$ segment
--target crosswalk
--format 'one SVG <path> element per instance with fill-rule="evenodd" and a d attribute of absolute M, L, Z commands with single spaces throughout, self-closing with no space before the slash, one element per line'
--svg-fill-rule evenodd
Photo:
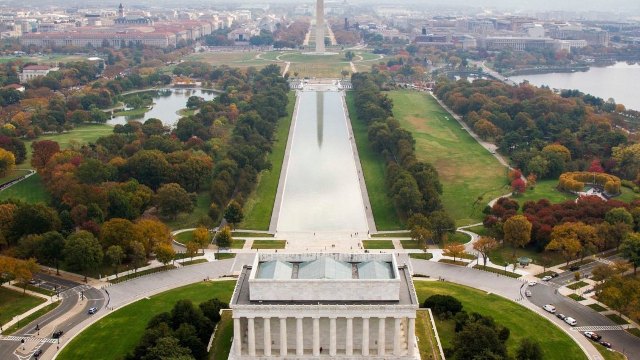
<path fill-rule="evenodd" d="M 612 326 L 592 326 L 572 327 L 571 330 L 574 331 L 579 331 L 581 332 L 586 331 L 610 331 L 623 330 L 623 327 L 619 325 L 616 325 Z"/>
<path fill-rule="evenodd" d="M 26 342 L 50 343 L 55 343 L 58 341 L 57 339 L 49 338 L 32 337 L 18 336 L 1 336 L 0 334 L 0 341 L 11 341 L 20 342 L 23 340 Z"/>

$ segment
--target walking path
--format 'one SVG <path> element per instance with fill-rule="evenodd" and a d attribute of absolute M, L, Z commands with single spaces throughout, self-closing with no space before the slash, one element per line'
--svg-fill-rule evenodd
<path fill-rule="evenodd" d="M 28 173 L 20 177 L 0 185 L 0 191 L 3 191 L 32 176 L 36 174 L 36 171 L 32 169 L 17 169 L 15 170 L 23 171 L 27 171 Z"/>

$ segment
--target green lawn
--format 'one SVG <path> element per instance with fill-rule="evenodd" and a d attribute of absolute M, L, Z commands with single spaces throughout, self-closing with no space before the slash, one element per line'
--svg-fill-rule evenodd
<path fill-rule="evenodd" d="M 195 305 L 215 297 L 227 302 L 229 302 L 235 285 L 235 281 L 215 281 L 213 282 L 200 282 L 172 290 L 147 298 L 142 299 L 134 303 L 117 310 L 92 325 L 76 337 L 58 356 L 59 360 L 91 359 L 95 360 L 100 359 L 108 360 L 121 358 L 135 347 L 143 333 L 147 323 L 153 316 L 165 311 L 169 311 L 179 299 L 190 299 Z"/>
<path fill-rule="evenodd" d="M 424 260 L 429 260 L 433 258 L 433 254 L 431 253 L 410 253 L 409 256 L 410 258 Z"/>
<path fill-rule="evenodd" d="M 233 230 L 232 235 L 234 238 L 241 237 L 239 238 L 252 237 L 250 238 L 257 237 L 270 238 L 274 237 L 274 234 L 255 232 L 243 232 L 234 231 Z"/>
<path fill-rule="evenodd" d="M 45 301 L 44 299 L 26 294 L 3 287 L 0 287 L 0 324 L 3 325 L 14 318 L 15 316 L 20 315 Z"/>
<path fill-rule="evenodd" d="M 500 269 L 489 267 L 484 267 L 483 265 L 474 265 L 473 268 L 476 269 L 489 272 L 495 273 L 506 276 L 514 278 L 518 278 L 522 276 L 518 274 L 510 271 L 505 271 L 504 269 Z M 481 263 L 482 264 L 482 260 Z"/>
<path fill-rule="evenodd" d="M 585 300 L 585 298 L 579 295 L 575 294 L 569 294 L 568 297 L 576 301 L 581 301 Z"/>
<path fill-rule="evenodd" d="M 579 281 L 574 283 L 573 283 L 567 286 L 567 288 L 574 290 L 584 287 L 588 285 L 589 284 L 583 281 Z"/>
<path fill-rule="evenodd" d="M 287 116 L 280 118 L 275 134 L 275 140 L 273 146 L 272 151 L 268 156 L 268 160 L 272 165 L 272 169 L 263 171 L 258 177 L 256 189 L 247 200 L 244 207 L 245 219 L 239 227 L 245 229 L 264 230 L 268 230 L 270 223 L 279 181 L 291 123 L 296 100 L 295 92 L 292 91 L 288 93 L 289 101 L 287 107 Z"/>
<path fill-rule="evenodd" d="M 238 239 L 236 239 L 234 238 L 232 243 L 230 247 L 232 249 L 242 249 L 244 246 L 246 240 Z"/>
<path fill-rule="evenodd" d="M 607 311 L 608 309 L 604 307 L 597 303 L 593 303 L 588 305 L 587 306 L 598 312 L 600 312 Z"/>
<path fill-rule="evenodd" d="M 624 325 L 629 324 L 629 322 L 623 318 L 616 314 L 607 314 L 609 315 L 604 315 L 615 323 L 619 325 Z"/>
<path fill-rule="evenodd" d="M 523 256 L 531 258 L 535 264 L 539 264 L 543 256 L 547 256 L 552 263 L 546 267 L 557 265 L 565 262 L 561 255 L 557 252 L 549 252 L 541 253 L 529 248 L 517 248 L 515 254 L 515 259 Z M 490 259 L 494 264 L 502 265 L 506 262 L 511 262 L 513 250 L 510 246 L 502 246 L 488 254 Z"/>
<path fill-rule="evenodd" d="M 164 222 L 173 230 L 197 227 L 202 223 L 210 221 L 208 215 L 208 211 L 211 203 L 209 192 L 205 191 L 197 194 L 196 204 L 194 208 L 193 212 L 179 214 L 176 219 Z"/>
<path fill-rule="evenodd" d="M 390 240 L 364 240 L 362 241 L 363 243 L 364 249 L 393 249 L 394 247 L 393 242 Z"/>
<path fill-rule="evenodd" d="M 61 304 L 61 300 L 58 300 L 36 311 L 30 315 L 20 321 L 19 324 L 17 323 L 8 328 L 4 329 L 3 335 L 10 335 L 16 332 L 22 328 L 36 319 L 44 315 L 53 310 Z"/>
<path fill-rule="evenodd" d="M 231 349 L 233 334 L 233 323 L 232 312 L 226 310 L 222 312 L 221 319 L 217 326 L 211 349 L 209 356 L 209 360 L 227 360 Z"/>
<path fill-rule="evenodd" d="M 405 249 L 422 249 L 422 248 L 418 242 L 414 240 L 401 240 L 402 247 Z"/>
<path fill-rule="evenodd" d="M 385 165 L 382 157 L 374 152 L 369 143 L 368 136 L 367 126 L 364 122 L 359 120 L 356 113 L 353 94 L 348 92 L 346 98 L 350 118 L 361 164 L 363 170 L 369 198 L 372 208 L 377 230 L 381 231 L 388 230 L 396 230 L 403 229 L 404 225 L 399 218 L 392 200 L 388 195 L 387 189 L 385 183 Z"/>
<path fill-rule="evenodd" d="M 536 201 L 542 199 L 547 199 L 552 203 L 558 203 L 570 200 L 575 200 L 576 196 L 569 193 L 558 191 L 556 188 L 558 183 L 558 179 L 550 179 L 537 181 L 535 188 L 533 190 L 527 189 L 525 193 L 513 198 L 522 205 L 528 201 Z M 622 194 L 614 199 L 626 202 L 630 202 L 639 197 L 640 195 L 635 193 L 631 190 L 623 187 L 621 190 Z"/>
<path fill-rule="evenodd" d="M 47 203 L 49 202 L 50 197 L 45 189 L 39 174 L 35 174 L 24 180 L 0 192 L 0 200 L 15 199 L 30 203 L 36 203 L 40 202 Z"/>
<path fill-rule="evenodd" d="M 388 93 L 394 104 L 393 113 L 402 126 L 413 134 L 416 141 L 416 154 L 418 159 L 433 164 L 438 171 L 443 188 L 442 201 L 447 212 L 455 219 L 458 226 L 480 222 L 483 217 L 482 210 L 488 201 L 509 191 L 506 185 L 506 169 L 486 150 L 471 137 L 450 114 L 445 111 L 432 97 L 425 93 L 401 90 Z M 479 196 L 482 200 L 478 201 Z"/>
<path fill-rule="evenodd" d="M 510 336 L 507 342 L 508 351 L 513 357 L 517 347 L 522 339 L 528 338 L 541 343 L 545 360 L 583 360 L 587 358 L 575 342 L 566 334 L 548 320 L 514 302 L 505 299 L 495 294 L 490 294 L 467 287 L 445 282 L 421 281 L 414 281 L 415 287 L 421 304 L 429 295 L 440 294 L 451 295 L 460 300 L 467 312 L 477 312 L 484 315 L 493 317 L 496 322 L 510 328 Z M 453 321 L 442 321 L 437 320 L 436 324 L 444 347 L 450 347 L 451 341 L 454 334 L 454 328 Z"/>
<path fill-rule="evenodd" d="M 286 240 L 254 240 L 252 244 L 252 249 L 284 249 L 286 245 Z"/>
<path fill-rule="evenodd" d="M 393 238 L 410 237 L 410 232 L 402 232 L 398 233 L 382 233 L 372 234 L 371 237 L 374 238 Z"/>
<path fill-rule="evenodd" d="M 192 241 L 194 241 L 194 236 L 193 231 L 187 231 L 178 234 L 174 236 L 175 240 L 183 244 L 186 244 Z"/>
<path fill-rule="evenodd" d="M 437 345 L 437 341 L 435 337 L 435 333 L 432 328 L 431 319 L 428 311 L 424 309 L 419 309 L 416 314 L 416 335 L 418 338 L 418 346 L 421 360 L 426 360 L 435 359 L 433 360 L 441 359 L 439 350 Z"/>
<path fill-rule="evenodd" d="M 215 257 L 217 260 L 221 260 L 235 258 L 236 254 L 234 253 L 217 253 L 216 252 Z"/>

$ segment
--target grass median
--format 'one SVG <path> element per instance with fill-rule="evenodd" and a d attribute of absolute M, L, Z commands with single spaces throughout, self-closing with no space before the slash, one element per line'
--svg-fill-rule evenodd
<path fill-rule="evenodd" d="M 271 153 L 268 155 L 268 159 L 272 166 L 271 170 L 266 170 L 260 173 L 255 191 L 250 196 L 246 202 L 244 208 L 245 218 L 240 228 L 259 230 L 268 230 L 270 223 L 276 196 L 285 153 L 296 100 L 295 92 L 291 91 L 288 93 L 289 101 L 287 107 L 287 115 L 283 117 L 279 120 L 275 134 L 275 139 Z"/>
<path fill-rule="evenodd" d="M 388 93 L 394 104 L 393 114 L 403 127 L 412 133 L 416 141 L 416 155 L 418 159 L 433 164 L 438 171 L 440 180 L 443 186 L 442 202 L 448 213 L 455 219 L 458 226 L 480 222 L 483 217 L 482 210 L 488 201 L 509 191 L 506 185 L 506 168 L 461 127 L 459 123 L 427 93 L 403 90 Z"/>
<path fill-rule="evenodd" d="M 376 154 L 369 143 L 367 125 L 357 117 L 354 97 L 352 93 L 348 92 L 346 98 L 350 118 L 361 164 L 363 171 L 368 194 L 372 209 L 377 230 L 382 231 L 403 229 L 403 224 L 398 216 L 393 202 L 388 195 L 387 189 L 385 183 L 385 164 L 382 156 Z"/>
<path fill-rule="evenodd" d="M 488 294 L 482 291 L 467 287 L 446 282 L 415 281 L 415 287 L 421 304 L 427 297 L 435 294 L 452 295 L 462 302 L 465 310 L 470 313 L 475 312 L 487 316 L 493 317 L 496 322 L 510 329 L 510 336 L 506 343 L 510 355 L 514 356 L 517 348 L 521 341 L 526 338 L 542 343 L 543 357 L 546 360 L 587 360 L 586 356 L 574 341 L 564 332 L 545 318 L 518 304 L 494 294 Z M 453 320 L 442 321 L 436 318 L 436 324 L 443 347 L 451 347 L 452 341 L 455 334 Z"/>
<path fill-rule="evenodd" d="M 142 299 L 134 303 L 119 309 L 93 324 L 75 338 L 63 350 L 57 358 L 61 360 L 89 359 L 98 360 L 102 359 L 109 360 L 122 358 L 137 345 L 145 329 L 147 323 L 153 316 L 166 311 L 170 311 L 177 301 L 183 299 L 189 299 L 196 305 L 213 297 L 229 303 L 236 281 L 213 281 L 211 282 L 201 282 L 172 290 L 147 298 Z"/>

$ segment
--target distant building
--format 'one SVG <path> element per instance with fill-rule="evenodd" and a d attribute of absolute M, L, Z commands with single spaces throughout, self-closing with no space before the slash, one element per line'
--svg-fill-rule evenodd
<path fill-rule="evenodd" d="M 404 265 L 398 265 L 394 254 L 275 254 L 259 253 L 253 265 L 244 267 L 238 279 L 230 304 L 233 313 L 234 333 L 229 360 L 278 358 L 283 359 L 393 359 L 416 360 L 419 356 L 416 348 L 415 327 L 416 311 L 419 305 L 408 267 Z"/>
<path fill-rule="evenodd" d="M 555 41 L 550 38 L 541 38 L 519 37 L 486 37 L 479 39 L 479 47 L 492 51 L 498 51 L 508 49 L 518 51 L 522 51 L 532 49 L 540 49 L 553 48 L 555 45 Z"/>
<path fill-rule="evenodd" d="M 584 28 L 579 25 L 573 25 L 563 24 L 561 25 L 557 25 L 551 28 L 548 35 L 552 38 L 562 40 L 583 40 L 587 41 L 588 45 L 603 46 L 609 46 L 609 35 L 608 31 L 597 28 Z"/>
<path fill-rule="evenodd" d="M 123 4 L 121 3 L 118 9 L 118 18 L 114 19 L 114 25 L 153 25 L 153 22 L 151 18 L 142 16 L 125 16 L 125 12 Z"/>
<path fill-rule="evenodd" d="M 34 79 L 34 78 L 41 77 L 48 75 L 50 72 L 60 70 L 57 68 L 51 68 L 47 66 L 39 65 L 30 65 L 24 67 L 22 71 L 19 75 L 20 82 L 25 83 Z"/>

